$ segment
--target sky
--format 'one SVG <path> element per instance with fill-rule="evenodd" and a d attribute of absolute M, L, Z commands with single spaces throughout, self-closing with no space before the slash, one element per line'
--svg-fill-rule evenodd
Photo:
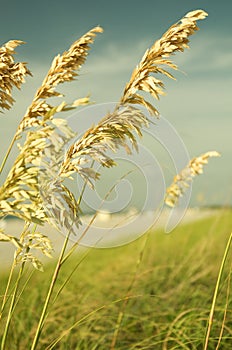
<path fill-rule="evenodd" d="M 158 1 L 154 0 L 134 1 L 123 0 L 111 1 L 101 0 L 95 1 L 55 0 L 45 1 L 14 0 L 1 2 L 0 29 L 2 44 L 12 39 L 20 39 L 27 43 L 17 49 L 17 59 L 28 62 L 29 67 L 33 74 L 33 78 L 28 78 L 21 91 L 15 91 L 14 96 L 17 102 L 12 110 L 1 116 L 0 144 L 2 159 L 16 128 L 16 123 L 20 121 L 37 88 L 42 81 L 54 56 L 64 51 L 78 38 L 96 25 L 101 25 L 105 32 L 97 36 L 87 61 L 82 69 L 76 82 L 64 86 L 65 100 L 69 101 L 90 94 L 92 100 L 98 104 L 116 102 L 120 97 L 134 67 L 138 63 L 146 49 L 166 31 L 169 27 L 188 12 L 199 8 L 204 10 L 210 15 L 204 20 L 198 22 L 200 31 L 190 38 L 190 50 L 173 57 L 181 71 L 176 73 L 177 81 L 170 81 L 164 78 L 167 94 L 159 102 L 154 101 L 161 114 L 177 131 L 191 158 L 209 150 L 218 150 L 223 156 L 219 159 L 212 159 L 203 176 L 194 183 L 191 204 L 195 205 L 232 204 L 232 164 L 231 159 L 232 143 L 231 139 L 232 125 L 231 105 L 232 85 L 232 27 L 231 22 L 232 2 L 227 0 L 175 0 Z M 146 145 L 153 153 L 157 152 L 159 166 L 168 169 L 168 175 L 175 175 L 174 167 L 168 164 L 167 157 L 159 145 L 151 145 L 148 140 Z M 9 169 L 14 153 L 8 162 L 6 170 Z M 84 127 L 79 117 L 80 130 Z"/>

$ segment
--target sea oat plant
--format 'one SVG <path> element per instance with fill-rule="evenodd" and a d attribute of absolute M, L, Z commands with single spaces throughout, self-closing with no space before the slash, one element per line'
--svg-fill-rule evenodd
<path fill-rule="evenodd" d="M 14 137 L 0 167 L 0 174 L 3 169 L 14 144 L 18 142 L 18 154 L 9 172 L 0 188 L 0 219 L 10 215 L 24 220 L 25 224 L 23 231 L 20 235 L 8 235 L 1 228 L 0 237 L 1 242 L 9 242 L 15 246 L 15 254 L 6 289 L 3 297 L 0 317 L 5 321 L 1 346 L 1 350 L 7 349 L 8 335 L 17 302 L 18 295 L 21 291 L 20 284 L 26 263 L 32 263 L 37 270 L 43 270 L 42 263 L 34 252 L 38 251 L 47 256 L 52 255 L 52 244 L 46 236 L 40 232 L 40 226 L 47 223 L 65 231 L 66 235 L 51 281 L 31 346 L 31 350 L 38 348 L 41 334 L 48 315 L 51 300 L 56 282 L 62 266 L 81 240 L 79 239 L 68 253 L 67 246 L 70 235 L 81 223 L 80 215 L 82 193 L 78 199 L 65 184 L 64 180 L 76 173 L 94 190 L 94 184 L 100 175 L 92 167 L 94 161 L 107 168 L 116 165 L 108 151 L 116 152 L 121 146 L 129 153 L 138 150 L 137 136 L 142 137 L 142 127 L 149 127 L 150 120 L 139 107 L 144 105 L 151 115 L 159 116 L 158 109 L 139 93 L 144 91 L 157 99 L 164 94 L 164 83 L 154 75 L 158 73 L 175 79 L 168 69 L 178 70 L 170 57 L 177 52 L 188 48 L 189 36 L 198 30 L 197 20 L 204 19 L 207 15 L 203 10 L 197 10 L 188 13 L 179 21 L 169 28 L 167 32 L 148 49 L 133 72 L 115 109 L 88 130 L 64 152 L 66 146 L 76 135 L 69 127 L 65 118 L 56 117 L 56 113 L 68 111 L 89 103 L 89 97 L 79 98 L 70 105 L 63 102 L 53 106 L 51 98 L 63 96 L 56 88 L 60 84 L 74 80 L 85 61 L 96 34 L 102 32 L 102 27 L 95 27 L 71 45 L 69 49 L 62 54 L 55 57 L 47 74 L 18 126 Z M 11 40 L 0 48 L 0 107 L 3 111 L 8 109 L 13 105 L 12 88 L 19 88 L 24 81 L 25 76 L 31 74 L 25 63 L 16 63 L 14 57 L 15 53 L 14 49 L 23 42 L 16 40 Z M 183 188 L 192 177 L 201 172 L 202 166 L 209 157 L 219 155 L 215 152 L 210 152 L 192 161 L 188 167 L 190 173 L 185 171 L 176 177 L 174 185 L 168 190 L 166 200 L 167 204 L 175 205 L 179 196 L 183 194 Z M 12 281 L 14 274 L 17 274 L 16 283 Z M 46 196 L 46 206 L 42 199 Z M 19 271 L 15 268 L 19 264 Z"/>

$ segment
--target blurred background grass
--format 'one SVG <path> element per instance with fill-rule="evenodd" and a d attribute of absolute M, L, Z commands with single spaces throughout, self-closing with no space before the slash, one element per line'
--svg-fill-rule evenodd
<path fill-rule="evenodd" d="M 170 234 L 165 234 L 161 229 L 142 237 L 129 245 L 112 249 L 92 249 L 79 252 L 65 264 L 56 287 L 56 293 L 73 270 L 71 279 L 53 304 L 47 320 L 39 349 L 45 349 L 57 337 L 63 334 L 64 338 L 53 348 L 62 350 L 73 349 L 87 350 L 100 349 L 109 349 L 117 323 L 119 312 L 122 317 L 116 341 L 115 349 L 202 349 L 211 302 L 222 257 L 232 226 L 232 210 L 217 210 L 211 217 L 179 226 Z M 45 273 L 34 272 L 20 298 L 13 321 L 8 347 L 12 350 L 27 349 L 34 333 L 39 314 L 54 264 L 45 265 Z M 224 272 L 216 307 L 215 317 L 208 349 L 215 349 L 223 322 L 224 312 L 227 303 L 227 312 L 220 349 L 229 349 L 232 337 L 230 281 L 231 265 L 231 253 Z M 1 296 L 7 276 L 1 271 Z M 66 334 L 66 330 L 76 322 L 76 326 Z M 28 269 L 24 280 L 32 273 Z"/>

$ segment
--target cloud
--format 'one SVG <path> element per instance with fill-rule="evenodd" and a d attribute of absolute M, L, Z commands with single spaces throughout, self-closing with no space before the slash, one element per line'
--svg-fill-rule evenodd
<path fill-rule="evenodd" d="M 205 74 L 214 73 L 222 73 L 231 68 L 232 54 L 232 37 L 228 36 L 202 35 L 200 36 L 196 35 L 190 39 L 190 49 L 185 50 L 185 52 L 172 57 L 173 61 L 177 62 L 179 68 L 187 73 Z M 96 54 L 90 56 L 86 65 L 88 70 L 97 74 L 111 74 L 113 75 L 129 73 L 137 64 L 142 57 L 146 49 L 150 47 L 153 43 L 152 39 L 148 38 L 141 40 L 135 45 L 128 43 L 127 45 L 119 43 L 110 43 L 105 47 L 104 52 L 96 52 Z"/>
<path fill-rule="evenodd" d="M 179 54 L 173 59 L 186 74 L 184 77 L 181 73 L 174 72 L 178 79 L 178 82 L 173 82 L 165 78 L 168 94 L 176 97 L 181 96 L 182 102 L 187 107 L 191 98 L 196 99 L 203 109 L 206 102 L 213 108 L 212 97 L 218 110 L 219 108 L 216 101 L 222 93 L 221 88 L 223 86 L 223 92 L 222 101 L 229 102 L 229 93 L 231 80 L 228 75 L 228 71 L 231 69 L 232 55 L 232 39 L 228 37 L 197 35 L 191 38 L 190 46 L 190 50 Z M 110 43 L 100 50 L 91 51 L 86 63 L 81 70 L 76 82 L 63 85 L 57 88 L 64 92 L 66 100 L 71 101 L 76 98 L 84 96 L 89 93 L 96 102 L 106 102 L 118 100 L 133 70 L 143 55 L 145 51 L 153 42 L 149 37 L 141 40 L 135 45 L 129 42 L 128 44 Z M 22 115 L 31 101 L 36 90 L 40 85 L 45 75 L 49 68 L 50 59 L 47 64 L 32 60 L 29 65 L 35 77 L 29 78 L 21 91 L 15 93 L 17 103 L 12 114 Z M 220 108 L 228 112 L 229 107 L 224 104 Z M 165 103 L 165 97 L 161 99 L 161 105 Z"/>
<path fill-rule="evenodd" d="M 203 35 L 199 37 L 195 37 L 193 42 L 190 41 L 190 50 L 182 54 L 178 55 L 177 60 L 178 64 L 180 68 L 184 66 L 185 71 L 189 73 L 202 74 L 227 74 L 228 69 L 231 69 L 232 55 L 232 38 L 228 36 L 217 36 L 213 35 L 209 36 Z"/>

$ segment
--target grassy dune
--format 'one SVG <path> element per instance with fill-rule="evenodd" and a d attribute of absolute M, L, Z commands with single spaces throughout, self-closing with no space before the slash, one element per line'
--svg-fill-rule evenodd
<path fill-rule="evenodd" d="M 62 335 L 62 340 L 54 346 L 54 349 L 78 349 L 83 350 L 104 349 L 203 349 L 207 322 L 218 272 L 223 254 L 232 226 L 232 211 L 224 210 L 209 218 L 180 226 L 168 236 L 161 231 L 152 232 L 133 243 L 120 248 L 96 250 L 94 249 L 78 254 L 65 264 L 56 287 L 56 293 L 61 291 L 62 284 L 73 271 L 71 279 L 59 295 L 52 306 L 45 325 L 44 332 L 40 340 L 39 349 L 52 349 L 51 344 L 58 337 Z M 28 349 L 35 330 L 38 314 L 47 291 L 47 284 L 53 267 L 51 263 L 43 273 L 33 273 L 20 299 L 14 317 L 7 348 L 11 350 Z M 223 276 L 215 312 L 215 316 L 208 349 L 216 349 L 221 332 L 220 349 L 229 349 L 232 341 L 231 301 L 229 272 L 231 267 L 231 257 L 229 256 Z M 5 284 L 1 283 L 1 295 Z M 75 322 L 76 326 L 69 330 Z M 1 276 L 2 281 L 7 279 Z M 28 269 L 27 276 L 31 273 Z"/>

